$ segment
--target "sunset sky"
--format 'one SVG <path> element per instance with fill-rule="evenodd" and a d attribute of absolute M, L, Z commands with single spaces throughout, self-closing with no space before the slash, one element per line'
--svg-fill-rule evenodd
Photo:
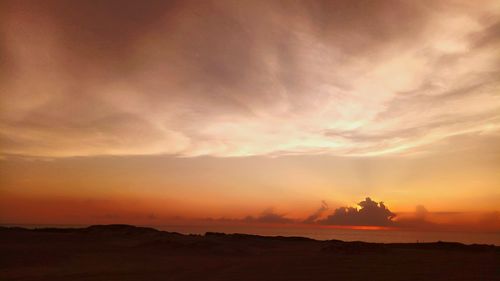
<path fill-rule="evenodd" d="M 500 1 L 350 1 L 147 1 L 117 0 L 95 1 L 47 1 L 1 1 L 0 6 L 0 223 L 64 224 L 129 223 L 154 225 L 175 221 L 210 221 L 230 223 L 264 223 L 337 224 L 329 218 L 338 207 L 355 206 L 368 197 L 387 206 L 401 226 L 429 227 L 450 226 L 500 231 Z M 370 224 L 363 221 L 346 225 Z"/>

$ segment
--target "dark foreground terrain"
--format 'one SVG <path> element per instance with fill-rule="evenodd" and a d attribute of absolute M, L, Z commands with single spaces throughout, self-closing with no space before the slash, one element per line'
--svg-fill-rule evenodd
<path fill-rule="evenodd" d="M 0 228 L 0 280 L 124 280 L 316 280 L 500 280 L 500 247 L 484 245 L 465 245 L 457 243 L 381 244 L 357 242 L 344 242 L 336 240 L 320 241 L 297 237 L 268 237 L 239 234 L 208 233 L 204 235 L 186 235 L 124 225 L 107 225 L 76 229 L 46 229 Z"/>

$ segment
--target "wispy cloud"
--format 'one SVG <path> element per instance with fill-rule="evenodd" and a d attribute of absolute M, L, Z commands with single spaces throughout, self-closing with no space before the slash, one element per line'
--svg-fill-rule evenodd
<path fill-rule="evenodd" d="M 1 18 L 0 63 L 0 140 L 2 153 L 52 157 L 96 155 L 170 154 L 185 156 L 209 155 L 225 157 L 231 156 L 297 154 L 369 155 L 398 154 L 425 150 L 429 145 L 447 138 L 470 134 L 486 135 L 500 132 L 500 74 L 499 37 L 500 7 L 497 1 L 482 1 L 480 5 L 467 1 L 259 1 L 166 1 L 148 5 L 135 1 L 108 1 L 100 5 L 78 2 L 53 1 L 49 3 L 8 1 L 3 4 Z"/>
<path fill-rule="evenodd" d="M 304 220 L 304 223 L 313 223 L 320 219 L 323 214 L 329 209 L 328 204 L 325 202 L 327 201 L 322 201 L 321 204 L 321 206 L 313 213 Z"/>

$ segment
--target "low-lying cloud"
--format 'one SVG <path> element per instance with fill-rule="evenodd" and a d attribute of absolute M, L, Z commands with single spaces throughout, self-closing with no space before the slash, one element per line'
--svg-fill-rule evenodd
<path fill-rule="evenodd" d="M 329 208 L 327 203 L 325 202 L 327 201 L 322 201 L 321 204 L 321 206 L 313 213 L 304 220 L 304 223 L 313 223 L 319 219 Z"/>
<path fill-rule="evenodd" d="M 321 224 L 341 225 L 358 226 L 390 226 L 394 224 L 393 218 L 397 215 L 393 213 L 382 202 L 378 203 L 367 197 L 365 200 L 358 203 L 360 208 L 350 207 L 342 207 L 338 208 L 330 215 L 323 219 L 317 222 Z"/>
<path fill-rule="evenodd" d="M 327 202 L 322 200 L 320 207 L 315 211 L 304 219 L 292 218 L 287 217 L 286 214 L 275 212 L 273 208 L 269 208 L 265 210 L 258 216 L 247 216 L 241 219 L 218 219 L 221 221 L 235 221 L 249 223 L 274 223 L 279 224 L 283 223 L 287 224 L 291 223 L 298 224 L 311 224 L 330 225 L 353 226 L 395 226 L 393 219 L 397 216 L 385 206 L 383 202 L 376 202 L 368 197 L 359 203 L 359 209 L 354 207 L 341 207 L 336 209 L 330 214 L 325 217 L 325 215 L 329 209 Z"/>
<path fill-rule="evenodd" d="M 292 219 L 288 218 L 283 214 L 278 214 L 271 208 L 264 210 L 259 216 L 253 217 L 255 216 L 249 216 L 245 217 L 242 221 L 244 222 L 253 223 L 279 223 L 277 224 L 284 223 L 289 223 L 296 222 Z"/>

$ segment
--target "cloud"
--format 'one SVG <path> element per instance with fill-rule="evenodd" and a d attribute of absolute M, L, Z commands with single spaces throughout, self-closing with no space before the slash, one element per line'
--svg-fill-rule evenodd
<path fill-rule="evenodd" d="M 322 224 L 343 225 L 362 226 L 389 226 L 394 224 L 393 219 L 396 215 L 389 210 L 382 202 L 378 203 L 368 197 L 359 203 L 360 209 L 353 207 L 342 207 L 338 208 L 330 215 L 324 219 L 318 222 Z"/>
<path fill-rule="evenodd" d="M 405 229 L 430 230 L 433 231 L 465 231 L 498 232 L 500 229 L 500 220 L 497 212 L 463 212 L 443 211 L 433 212 L 429 211 L 422 205 L 417 205 L 413 213 L 406 213 L 398 214 L 398 217 L 394 224 L 397 227 Z"/>
<path fill-rule="evenodd" d="M 396 222 L 397 226 L 402 228 L 423 229 L 433 229 L 435 230 L 439 228 L 443 228 L 443 225 L 439 225 L 429 220 L 430 212 L 422 205 L 417 205 L 414 212 L 408 216 L 399 218 Z"/>
<path fill-rule="evenodd" d="M 250 216 L 244 217 L 246 218 L 242 219 L 243 222 L 252 223 L 291 223 L 296 222 L 292 219 L 288 218 L 283 214 L 279 214 L 274 212 L 273 208 L 269 208 L 262 212 L 262 214 L 256 217 Z"/>
<path fill-rule="evenodd" d="M 321 206 L 312 214 L 304 220 L 304 223 L 313 223 L 319 219 L 328 209 L 329 208 L 327 203 L 325 201 L 321 201 Z"/>
<path fill-rule="evenodd" d="M 209 155 L 222 157 L 255 155 L 320 154 L 359 156 L 396 155 L 425 150 L 444 139 L 471 134 L 485 136 L 500 132 L 499 36 L 500 8 L 497 1 L 484 1 L 479 5 L 464 1 L 346 1 L 202 1 L 151 1 L 146 4 L 136 1 L 108 1 L 104 3 L 56 1 L 3 1 L 0 20 L 0 57 L 0 139 L 1 153 L 29 156 L 60 157 L 99 155 L 130 155 L 169 154 L 181 156 Z"/>
<path fill-rule="evenodd" d="M 415 216 L 418 219 L 424 220 L 426 217 L 428 213 L 428 210 L 422 205 L 418 205 L 417 207 L 416 205 Z"/>
<path fill-rule="evenodd" d="M 484 226 L 488 226 L 489 228 L 494 230 L 498 232 L 499 230 L 500 232 L 500 212 L 498 211 L 494 211 L 485 214 L 481 217 L 479 221 L 479 225 Z"/>

